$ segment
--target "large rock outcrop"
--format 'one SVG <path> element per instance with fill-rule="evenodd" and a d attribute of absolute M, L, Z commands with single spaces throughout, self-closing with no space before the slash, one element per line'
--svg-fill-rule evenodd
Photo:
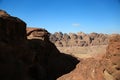
<path fill-rule="evenodd" d="M 0 80 L 55 80 L 59 77 L 73 70 L 76 66 L 76 65 L 79 61 L 75 58 L 72 56 L 64 54 L 59 52 L 55 45 L 49 41 L 49 32 L 46 31 L 48 30 L 40 29 L 39 29 L 31 31 L 29 28 L 30 32 L 28 31 L 26 34 L 26 23 L 19 19 L 19 18 L 8 15 L 6 15 L 7 13 L 1 10 L 0 11 L 0 51 Z M 28 35 L 31 35 L 35 37 L 31 38 L 27 39 Z M 36 34 L 39 34 L 39 36 L 36 36 Z"/>
<path fill-rule="evenodd" d="M 100 55 L 102 56 L 97 56 L 93 58 L 81 59 L 81 62 L 77 65 L 76 69 L 68 74 L 64 75 L 56 80 L 120 80 L 120 35 L 111 35 L 113 36 L 109 38 L 109 45 L 108 45 L 106 54 Z"/>
<path fill-rule="evenodd" d="M 10 16 L 6 11 L 2 10 L 0 10 L 0 16 Z"/>
<path fill-rule="evenodd" d="M 29 79 L 28 75 L 27 74 L 27 70 L 30 65 L 31 65 L 33 57 L 33 55 L 29 49 L 29 47 L 25 44 L 27 44 L 26 29 L 25 31 L 26 25 L 26 23 L 25 23 L 21 20 L 15 17 L 13 17 L 9 15 L 9 17 L 7 14 L 7 16 L 2 14 L 2 16 L 0 16 L 0 36 L 1 34 L 0 39 L 0 79 L 3 80 L 25 80 Z M 1 14 L 1 10 L 0 12 Z M 2 12 L 4 12 L 3 10 Z"/>
<path fill-rule="evenodd" d="M 46 30 L 42 29 L 33 29 L 29 28 L 27 29 L 31 31 L 28 32 L 29 45 L 31 48 L 31 50 L 35 51 L 36 57 L 36 59 L 40 65 L 41 65 L 45 68 L 47 75 L 48 73 L 47 78 L 47 80 L 56 80 L 56 79 L 64 74 L 68 73 L 69 72 L 75 68 L 77 66 L 75 66 L 79 61 L 75 58 L 69 55 L 62 53 L 60 53 L 54 44 L 49 41 L 49 34 Z M 32 35 L 32 40 L 31 38 Z"/>
<path fill-rule="evenodd" d="M 106 60 L 105 65 L 105 72 L 104 70 L 106 80 L 120 80 L 120 35 L 116 34 L 115 36 L 115 34 L 111 36 L 110 39 L 109 44 L 107 48 L 107 51 L 105 57 Z M 108 76 L 112 78 L 111 79 L 107 79 Z"/>

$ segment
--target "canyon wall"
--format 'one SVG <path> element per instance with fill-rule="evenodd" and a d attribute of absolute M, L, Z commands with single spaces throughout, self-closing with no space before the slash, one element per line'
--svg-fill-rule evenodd
<path fill-rule="evenodd" d="M 29 28 L 29 31 L 26 31 L 26 23 L 20 19 L 19 18 L 8 15 L 5 11 L 1 10 L 0 11 L 0 51 L 0 80 L 56 80 L 56 79 L 64 74 L 68 73 L 74 69 L 79 61 L 74 57 L 73 56 L 62 53 L 59 52 L 59 51 L 54 44 L 50 42 L 49 37 L 49 33 L 47 30 L 41 29 L 36 29 L 32 31 Z M 30 38 L 27 37 L 32 35 L 33 33 L 34 35 L 34 37 Z M 34 31 L 38 31 L 36 32 L 34 34 Z M 36 35 L 39 34 L 39 36 Z M 35 38 L 38 37 L 40 38 Z"/>

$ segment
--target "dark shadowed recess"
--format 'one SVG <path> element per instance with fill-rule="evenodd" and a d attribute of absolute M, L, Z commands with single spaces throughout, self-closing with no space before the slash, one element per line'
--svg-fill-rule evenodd
<path fill-rule="evenodd" d="M 36 56 L 35 58 L 35 62 L 40 66 L 42 66 L 38 68 L 37 65 L 36 65 L 32 67 L 31 67 L 30 71 L 30 75 L 36 80 L 56 80 L 59 77 L 67 73 L 68 73 L 74 69 L 79 61 L 74 57 L 70 55 L 62 53 L 60 53 L 54 44 L 49 41 L 45 42 L 41 40 L 37 39 L 31 39 L 33 40 L 29 40 L 29 45 L 31 49 L 31 50 L 35 51 Z M 43 74 L 41 75 L 41 73 L 37 71 L 43 71 Z M 40 77 L 39 79 L 37 78 L 37 74 Z M 41 79 L 40 78 L 41 78 L 40 76 L 45 77 Z M 44 76 L 42 76 L 43 75 L 44 73 Z"/>

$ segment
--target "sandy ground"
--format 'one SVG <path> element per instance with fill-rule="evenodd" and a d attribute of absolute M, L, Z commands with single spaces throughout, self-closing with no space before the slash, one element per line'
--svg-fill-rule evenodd
<path fill-rule="evenodd" d="M 96 45 L 98 46 L 94 46 L 80 47 L 76 46 L 72 47 L 57 47 L 60 51 L 60 52 L 73 55 L 74 56 L 80 58 L 87 58 L 92 57 L 101 56 L 101 55 L 106 53 L 106 49 L 107 45 Z"/>

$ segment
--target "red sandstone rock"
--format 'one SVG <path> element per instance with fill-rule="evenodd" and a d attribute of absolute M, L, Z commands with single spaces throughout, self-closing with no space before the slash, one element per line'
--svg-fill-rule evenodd
<path fill-rule="evenodd" d="M 108 73 L 109 74 L 113 77 L 113 80 L 120 80 L 120 35 L 119 35 L 115 34 L 117 35 L 112 35 L 110 38 L 108 47 L 107 48 L 107 52 L 105 58 L 107 58 L 106 63 L 108 65 L 104 66 L 106 67 L 106 70 Z"/>
<path fill-rule="evenodd" d="M 1 17 L 0 15 L 0 54 L 0 80 L 56 80 L 56 79 L 64 74 L 68 73 L 74 69 L 76 65 L 79 61 L 75 58 L 72 56 L 64 54 L 59 52 L 55 45 L 49 41 L 49 32 L 46 31 L 48 30 L 42 29 L 37 29 L 31 30 L 33 29 L 28 29 L 29 31 L 30 32 L 26 33 L 26 26 L 25 22 L 24 22 L 18 18 L 10 16 L 3 16 L 3 13 Z M 32 35 L 32 38 L 28 39 L 26 38 Z"/>
<path fill-rule="evenodd" d="M 2 10 L 0 10 L 0 17 L 5 16 L 10 16 L 6 11 Z"/>
<path fill-rule="evenodd" d="M 0 40 L 6 42 L 8 42 L 9 44 L 9 40 L 11 44 L 13 41 L 13 43 L 18 42 L 22 40 L 25 40 L 26 38 L 26 29 L 25 31 L 26 27 L 26 23 L 25 23 L 21 20 L 15 17 L 7 16 L 3 16 L 5 17 L 0 17 L 0 36 L 1 34 Z"/>
<path fill-rule="evenodd" d="M 102 54 L 104 55 L 100 57 L 102 58 L 98 58 L 101 56 L 97 56 L 93 58 L 89 58 L 81 60 L 81 62 L 77 65 L 76 69 L 71 72 L 68 74 L 64 75 L 56 80 L 120 80 L 120 35 L 113 35 L 109 40 L 109 45 L 108 45 L 106 54 Z"/>
<path fill-rule="evenodd" d="M 69 72 L 74 69 L 76 65 L 79 61 L 75 58 L 69 55 L 65 54 L 59 52 L 55 45 L 48 40 L 42 40 L 38 38 L 39 39 L 30 39 L 29 41 L 29 45 L 32 51 L 34 51 L 36 55 L 35 61 L 36 61 L 41 65 L 43 66 L 47 74 L 47 79 L 50 80 L 56 80 L 56 79 L 64 74 L 68 73 Z"/>
<path fill-rule="evenodd" d="M 108 39 L 109 35 L 103 34 L 94 33 L 86 34 L 81 32 L 76 34 L 75 33 L 71 33 L 67 34 L 66 33 L 64 34 L 60 32 L 61 33 L 56 32 L 56 33 L 50 35 L 50 41 L 53 42 L 57 47 L 61 46 L 57 43 L 60 42 L 63 44 L 60 44 L 64 46 L 62 47 L 74 46 L 78 46 L 82 47 L 83 46 L 88 46 L 103 45 L 107 45 L 108 43 Z"/>
<path fill-rule="evenodd" d="M 24 22 L 21 20 L 15 17 L 9 16 L 4 15 L 4 17 L 2 13 L 2 16 L 0 16 L 0 36 L 1 34 L 0 39 L 0 80 L 29 80 L 30 78 L 27 72 L 28 69 L 31 64 L 32 66 L 33 53 L 30 52 L 32 51 L 30 51 L 28 46 L 27 45 L 26 30 L 25 31 L 26 26 L 25 22 Z"/>

